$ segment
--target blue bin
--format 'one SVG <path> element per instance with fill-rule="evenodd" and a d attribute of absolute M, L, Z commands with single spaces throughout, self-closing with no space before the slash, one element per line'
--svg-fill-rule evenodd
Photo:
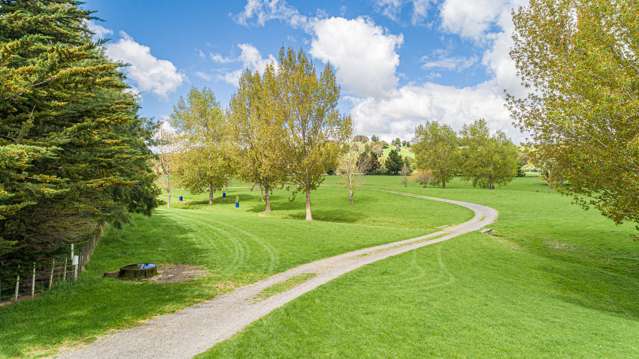
<path fill-rule="evenodd" d="M 185 199 L 184 198 L 181 194 L 179 197 L 179 201 L 181 202 Z"/>

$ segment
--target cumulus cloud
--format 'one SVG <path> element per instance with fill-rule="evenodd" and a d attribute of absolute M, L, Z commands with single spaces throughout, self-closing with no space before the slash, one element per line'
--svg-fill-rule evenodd
<path fill-rule="evenodd" d="M 422 58 L 422 68 L 427 69 L 443 69 L 453 71 L 462 71 L 467 69 L 471 67 L 476 64 L 478 60 L 476 56 L 466 57 L 451 57 L 439 57 L 434 59 L 426 57 Z"/>
<path fill-rule="evenodd" d="M 509 113 L 505 106 L 504 90 L 517 95 L 525 93 L 520 84 L 514 65 L 508 53 L 512 43 L 511 37 L 513 28 L 510 10 L 526 0 L 445 0 L 439 9 L 442 29 L 470 40 L 485 50 L 480 62 L 493 77 L 489 80 L 474 86 L 460 88 L 442 85 L 430 81 L 402 86 L 398 84 L 399 49 L 403 42 L 402 34 L 394 35 L 367 18 L 348 19 L 341 17 L 306 17 L 282 0 L 259 1 L 249 0 L 242 14 L 237 17 L 238 23 L 263 25 L 270 20 L 284 21 L 296 28 L 302 28 L 311 35 L 310 54 L 318 60 L 335 66 L 338 80 L 346 95 L 345 100 L 350 107 L 356 133 L 381 135 L 385 140 L 396 137 L 411 138 L 417 125 L 428 120 L 443 122 L 458 130 L 464 125 L 482 117 L 486 119 L 492 131 L 503 130 L 516 141 L 521 140 L 521 134 L 513 127 Z M 462 57 L 444 52 L 436 52 L 422 59 L 422 68 L 461 71 L 480 63 L 478 56 Z M 411 3 L 413 8 L 413 23 L 425 17 L 433 2 L 429 0 L 376 0 L 378 11 L 391 18 L 398 19 L 404 7 Z M 256 51 L 247 51 L 246 58 L 261 59 L 257 61 L 242 60 L 247 64 L 256 64 L 266 60 Z M 236 82 L 241 72 L 228 73 L 229 82 Z"/>
<path fill-rule="evenodd" d="M 242 73 L 246 69 L 252 71 L 256 71 L 263 73 L 266 68 L 269 64 L 277 65 L 277 61 L 273 55 L 269 55 L 265 58 L 263 58 L 258 49 L 249 44 L 238 44 L 241 53 L 237 61 L 242 63 L 242 69 L 236 70 L 225 74 L 221 76 L 224 81 L 234 86 L 237 86 Z"/>
<path fill-rule="evenodd" d="M 510 49 L 513 45 L 512 36 L 514 28 L 511 15 L 512 9 L 525 4 L 526 0 L 478 0 L 471 2 L 463 0 L 446 0 L 441 7 L 442 26 L 445 30 L 473 40 L 483 44 L 486 48 L 481 61 L 494 76 L 496 85 L 516 96 L 524 95 L 526 91 L 522 86 L 516 71 L 515 65 L 509 54 Z"/>
<path fill-rule="evenodd" d="M 377 134 L 388 140 L 395 137 L 412 138 L 416 126 L 428 120 L 447 124 L 457 130 L 461 129 L 464 125 L 480 118 L 486 118 L 492 131 L 501 130 L 517 140 L 522 135 L 512 126 L 508 110 L 504 107 L 504 98 L 492 81 L 472 87 L 458 88 L 431 83 L 427 83 L 420 85 L 410 85 L 399 88 L 393 95 L 385 99 L 368 98 L 363 100 L 355 100 L 351 112 L 356 133 Z"/>
<path fill-rule="evenodd" d="M 235 16 L 235 20 L 242 25 L 248 25 L 254 23 L 260 26 L 264 26 L 266 22 L 274 20 L 287 22 L 290 25 L 295 28 L 309 29 L 314 19 L 301 14 L 297 9 L 287 4 L 285 0 L 248 0 L 242 12 Z"/>
<path fill-rule="evenodd" d="M 336 17 L 316 21 L 313 27 L 313 38 L 310 51 L 312 56 L 324 62 L 335 66 L 337 78 L 347 94 L 359 97 L 383 97 L 397 86 L 396 70 L 400 60 L 396 49 L 400 47 L 403 41 L 402 35 L 392 35 L 371 21 L 364 18 L 348 19 Z"/>
<path fill-rule="evenodd" d="M 174 91 L 181 85 L 184 80 L 184 76 L 176 68 L 173 63 L 167 60 L 159 59 L 153 56 L 149 47 L 138 43 L 130 36 L 122 31 L 121 37 L 117 42 L 106 45 L 105 50 L 107 56 L 116 61 L 124 63 L 129 65 L 125 69 L 129 77 L 135 81 L 139 90 L 143 92 L 149 91 L 163 97 Z"/>
<path fill-rule="evenodd" d="M 421 21 L 427 14 L 427 12 L 435 1 L 433 0 L 376 0 L 375 3 L 377 10 L 387 17 L 395 21 L 399 21 L 403 8 L 408 4 L 412 5 L 411 23 L 414 25 Z"/>
<path fill-rule="evenodd" d="M 220 64 L 225 64 L 235 62 L 236 60 L 232 58 L 223 56 L 223 55 L 216 53 L 211 53 L 209 56 L 211 60 L 215 63 Z"/>
<path fill-rule="evenodd" d="M 440 13 L 442 22 L 442 26 L 444 30 L 475 40 L 479 41 L 508 4 L 509 0 L 475 0 L 471 1 L 463 0 L 447 0 L 442 4 Z"/>
<path fill-rule="evenodd" d="M 105 38 L 105 37 L 113 34 L 113 31 L 92 21 L 85 21 L 86 25 L 89 31 L 91 31 L 94 35 L 92 36 L 96 39 L 101 39 Z"/>

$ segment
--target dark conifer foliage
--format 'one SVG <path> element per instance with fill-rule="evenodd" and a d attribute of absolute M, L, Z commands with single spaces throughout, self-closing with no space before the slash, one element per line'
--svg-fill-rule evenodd
<path fill-rule="evenodd" d="M 70 0 L 0 0 L 0 265 L 34 260 L 54 252 L 69 243 L 78 243 L 93 235 L 99 226 L 107 222 L 121 226 L 132 212 L 150 214 L 156 203 L 157 190 L 151 164 L 153 155 L 148 146 L 152 138 L 153 124 L 137 116 L 138 106 L 135 97 L 130 94 L 117 64 L 106 58 L 100 45 L 93 42 L 85 23 L 92 17 L 91 12 L 81 9 L 78 2 Z"/>

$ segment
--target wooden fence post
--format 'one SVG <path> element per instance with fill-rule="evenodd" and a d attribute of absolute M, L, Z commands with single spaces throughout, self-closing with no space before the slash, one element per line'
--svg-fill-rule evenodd
<path fill-rule="evenodd" d="M 36 269 L 36 265 L 34 261 L 33 265 L 32 276 L 31 297 L 33 298 L 34 297 L 35 291 L 35 283 Z"/>
<path fill-rule="evenodd" d="M 20 275 L 18 274 L 16 280 L 15 295 L 15 299 L 16 303 L 18 301 L 19 291 Z"/>
<path fill-rule="evenodd" d="M 52 258 L 52 264 L 49 281 L 49 289 L 51 289 L 53 285 L 54 276 L 55 262 L 55 258 Z"/>

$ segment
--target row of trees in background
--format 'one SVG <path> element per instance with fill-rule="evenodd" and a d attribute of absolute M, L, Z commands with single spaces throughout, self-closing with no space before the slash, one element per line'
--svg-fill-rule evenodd
<path fill-rule="evenodd" d="M 492 189 L 497 185 L 507 184 L 516 176 L 519 165 L 517 148 L 502 131 L 491 135 L 485 120 L 481 119 L 471 124 L 465 125 L 459 135 L 449 126 L 435 122 L 429 122 L 416 128 L 416 142 L 413 146 L 416 158 L 416 165 L 419 171 L 418 179 L 423 185 L 436 184 L 444 188 L 454 176 L 461 176 L 465 179 L 472 182 L 473 186 Z"/>
<path fill-rule="evenodd" d="M 271 193 L 276 188 L 286 186 L 295 193 L 304 193 L 306 201 L 306 220 L 312 220 L 311 193 L 321 184 L 328 169 L 336 167 L 340 155 L 349 149 L 344 146 L 351 136 L 351 118 L 341 116 L 337 110 L 339 92 L 333 68 L 327 65 L 319 76 L 314 66 L 303 52 L 281 49 L 277 66 L 269 65 L 262 74 L 247 71 L 242 74 L 237 92 L 231 100 L 228 112 L 224 114 L 211 91 L 193 89 L 186 99 L 181 99 L 175 107 L 171 123 L 178 133 L 172 138 L 165 136 L 160 157 L 171 158 L 174 164 L 161 167 L 166 177 L 177 175 L 182 185 L 193 192 L 209 191 L 209 203 L 213 203 L 213 193 L 227 185 L 232 176 L 236 176 L 259 187 L 265 200 L 265 212 L 271 212 Z"/>
<path fill-rule="evenodd" d="M 154 129 L 150 122 L 137 116 L 138 107 L 135 97 L 131 95 L 117 64 L 107 59 L 99 45 L 94 43 L 86 24 L 92 14 L 79 8 L 76 1 L 4 1 L 0 7 L 0 259 L 1 275 L 12 276 L 11 270 L 24 263 L 31 263 L 50 256 L 70 243 L 80 243 L 93 237 L 104 223 L 120 224 L 126 222 L 130 212 L 149 213 L 156 205 L 157 188 L 151 162 L 153 155 L 149 148 Z"/>

